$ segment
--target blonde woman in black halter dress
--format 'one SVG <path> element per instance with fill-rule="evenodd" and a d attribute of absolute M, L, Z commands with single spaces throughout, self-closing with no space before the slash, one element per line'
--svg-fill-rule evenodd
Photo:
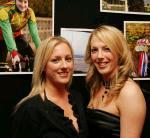
<path fill-rule="evenodd" d="M 140 138 L 142 131 L 144 123 L 146 111 L 146 105 L 144 97 L 142 92 L 139 86 L 130 78 L 130 74 L 133 69 L 132 57 L 129 49 L 125 39 L 121 31 L 115 27 L 106 25 L 104 25 L 99 27 L 92 32 L 86 49 L 85 60 L 89 65 L 89 69 L 87 73 L 86 80 L 87 84 L 90 89 L 90 93 L 91 97 L 88 105 L 87 112 L 87 117 L 89 128 L 90 138 Z"/>

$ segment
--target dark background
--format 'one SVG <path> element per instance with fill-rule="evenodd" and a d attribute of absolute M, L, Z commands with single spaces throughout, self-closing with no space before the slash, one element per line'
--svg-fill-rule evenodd
<path fill-rule="evenodd" d="M 100 12 L 100 0 L 59 0 L 55 0 L 54 13 L 54 33 L 55 35 L 60 34 L 60 29 L 61 27 L 66 28 L 89 28 L 93 29 L 97 27 L 97 26 L 101 24 L 105 24 L 112 25 L 123 31 L 123 22 L 126 21 L 150 21 L 150 15 L 142 15 L 130 14 L 116 13 L 112 13 Z"/>
<path fill-rule="evenodd" d="M 98 25 L 103 24 L 108 24 L 113 25 L 122 30 L 123 30 L 123 22 L 124 20 L 131 21 L 149 21 L 150 19 L 148 15 L 134 15 L 130 14 L 108 13 L 100 13 L 99 10 L 99 0 L 55 0 L 54 17 L 54 32 L 55 36 L 60 34 L 60 29 L 61 27 L 68 28 L 90 28 L 92 29 L 97 27 Z M 4 74 L 0 74 L 0 94 L 1 92 L 0 99 L 0 138 L 9 138 L 10 136 L 10 116 L 16 103 L 28 94 L 31 88 L 31 82 L 32 74 L 8 74 L 2 73 Z M 147 103 L 147 115 L 143 132 L 143 134 L 142 138 L 150 138 L 150 132 L 149 134 L 150 126 L 150 88 L 149 83 L 150 85 L 150 80 L 139 80 L 138 82 L 143 90 L 144 95 Z M 71 87 L 80 91 L 84 98 L 86 104 L 88 100 L 88 94 L 85 88 L 85 77 L 83 76 L 74 76 L 73 78 L 73 82 Z"/>

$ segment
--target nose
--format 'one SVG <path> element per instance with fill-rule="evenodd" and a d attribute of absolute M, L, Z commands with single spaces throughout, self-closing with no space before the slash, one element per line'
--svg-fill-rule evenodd
<path fill-rule="evenodd" d="M 22 8 L 23 7 L 25 6 L 25 2 L 23 0 L 21 3 Z"/>
<path fill-rule="evenodd" d="M 25 3 L 23 1 L 22 4 L 23 8 L 25 5 Z"/>
<path fill-rule="evenodd" d="M 104 57 L 104 56 L 103 52 L 100 48 L 97 53 L 97 58 L 100 59 Z"/>
<path fill-rule="evenodd" d="M 67 68 L 67 62 L 64 60 L 62 60 L 62 68 Z"/>

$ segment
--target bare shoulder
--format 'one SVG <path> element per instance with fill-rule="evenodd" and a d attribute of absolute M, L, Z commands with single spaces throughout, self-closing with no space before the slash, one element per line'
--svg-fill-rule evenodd
<path fill-rule="evenodd" d="M 130 78 L 125 84 L 124 86 L 120 92 L 116 101 L 116 105 L 119 111 L 120 117 L 121 133 L 121 137 L 128 137 L 132 138 L 134 137 L 139 138 L 141 134 L 144 123 L 145 118 L 146 114 L 146 104 L 145 99 L 143 93 L 137 83 L 132 80 Z"/>
<path fill-rule="evenodd" d="M 117 105 L 119 108 L 124 110 L 124 107 L 126 110 L 126 107 L 128 107 L 136 109 L 137 107 L 137 111 L 140 106 L 142 110 L 143 107 L 143 111 L 145 109 L 145 105 L 146 105 L 145 99 L 143 93 L 141 89 L 137 83 L 130 79 L 125 83 L 125 84 L 121 91 L 120 91 L 119 95 L 117 99 Z M 127 108 L 128 109 L 130 108 Z"/>
<path fill-rule="evenodd" d="M 118 99 L 119 98 L 123 100 L 125 98 L 126 99 L 127 98 L 131 99 L 129 98 L 135 98 L 133 99 L 138 98 L 144 98 L 143 92 L 142 91 L 139 85 L 134 81 L 130 79 L 127 81 L 126 82 L 124 86 L 120 92 L 119 95 Z"/>

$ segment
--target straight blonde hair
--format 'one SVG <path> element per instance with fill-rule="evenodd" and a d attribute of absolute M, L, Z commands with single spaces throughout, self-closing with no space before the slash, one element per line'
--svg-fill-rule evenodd
<path fill-rule="evenodd" d="M 44 70 L 50 58 L 55 47 L 60 44 L 63 43 L 67 44 L 71 51 L 72 56 L 74 55 L 73 52 L 73 50 L 70 44 L 67 40 L 62 37 L 58 36 L 53 36 L 55 37 L 51 37 L 43 42 L 39 48 L 37 49 L 35 59 L 33 72 L 32 79 L 32 88 L 30 93 L 17 104 L 16 108 L 17 110 L 21 103 L 22 103 L 28 99 L 34 96 L 43 92 L 44 92 L 45 84 L 45 74 Z M 72 81 L 72 77 L 71 77 L 69 82 L 66 86 L 66 89 L 68 89 Z"/>

